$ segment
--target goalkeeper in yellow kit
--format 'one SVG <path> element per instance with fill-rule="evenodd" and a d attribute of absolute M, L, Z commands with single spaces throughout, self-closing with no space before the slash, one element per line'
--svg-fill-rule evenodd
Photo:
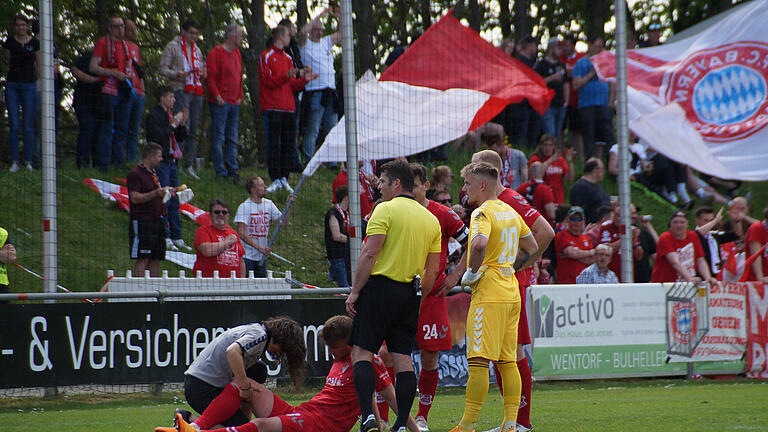
<path fill-rule="evenodd" d="M 502 377 L 503 388 L 504 418 L 501 428 L 502 432 L 515 431 L 517 413 L 521 391 L 521 382 L 516 363 L 517 329 L 521 305 L 517 281 L 514 275 L 516 261 L 523 264 L 537 249 L 537 244 L 528 227 L 517 212 L 507 204 L 496 198 L 496 184 L 499 173 L 495 167 L 483 162 L 476 162 L 463 167 L 461 174 L 464 179 L 464 189 L 470 203 L 479 206 L 473 211 L 470 222 L 470 238 L 468 248 L 468 268 L 462 279 L 462 285 L 471 287 L 472 297 L 467 319 L 467 352 L 469 376 L 466 388 L 465 409 L 461 421 L 451 432 L 474 431 L 475 423 L 488 391 L 489 379 L 489 360 L 497 365 Z"/>

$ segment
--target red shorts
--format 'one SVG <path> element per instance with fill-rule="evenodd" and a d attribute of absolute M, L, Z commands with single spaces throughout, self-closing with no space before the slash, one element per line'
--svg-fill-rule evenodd
<path fill-rule="evenodd" d="M 272 412 L 269 417 L 278 417 L 281 422 L 283 432 L 308 432 L 321 430 L 315 426 L 319 423 L 316 415 L 301 409 L 301 407 L 295 407 L 289 404 L 276 395 L 274 395 Z"/>
<path fill-rule="evenodd" d="M 422 302 L 421 311 L 419 315 L 416 338 L 419 348 L 423 350 L 432 351 L 450 350 L 452 347 L 452 340 L 450 330 L 450 326 L 445 297 L 440 297 L 428 296 Z"/>
<path fill-rule="evenodd" d="M 418 319 L 416 338 L 418 346 L 421 350 L 433 351 L 451 350 L 452 346 L 452 340 L 450 330 L 450 324 L 445 296 L 438 297 L 430 295 L 423 299 Z M 436 280 L 435 287 L 439 287 L 445 279 L 445 275 L 441 275 Z"/>
<path fill-rule="evenodd" d="M 517 273 L 516 272 L 521 300 L 520 317 L 518 327 L 518 336 L 517 341 L 518 345 L 525 345 L 531 343 L 528 324 L 526 308 L 526 292 L 527 288 L 530 284 L 531 273 L 533 273 L 533 269 L 529 267 L 529 268 Z"/>

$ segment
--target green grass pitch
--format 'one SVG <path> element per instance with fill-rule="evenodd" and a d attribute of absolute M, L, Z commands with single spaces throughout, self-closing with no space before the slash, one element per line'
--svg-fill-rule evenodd
<path fill-rule="evenodd" d="M 681 379 L 650 380 L 534 383 L 532 419 L 536 431 L 681 431 L 718 430 L 753 431 L 768 430 L 768 383 L 749 380 L 718 381 L 712 380 L 685 381 Z M 168 426 L 174 408 L 186 407 L 181 394 L 165 394 L 159 397 L 144 395 L 112 395 L 60 397 L 52 400 L 30 399 L 0 399 L 0 430 L 7 432 L 47 431 L 60 432 L 151 432 L 157 426 Z M 432 432 L 447 431 L 457 423 L 463 410 L 464 388 L 440 389 L 429 417 Z M 496 388 L 491 388 L 480 416 L 477 431 L 488 430 L 498 425 L 502 417 L 501 398 Z M 310 398 L 316 389 L 308 389 L 306 393 L 289 393 L 281 388 L 276 392 L 292 403 L 299 403 Z"/>

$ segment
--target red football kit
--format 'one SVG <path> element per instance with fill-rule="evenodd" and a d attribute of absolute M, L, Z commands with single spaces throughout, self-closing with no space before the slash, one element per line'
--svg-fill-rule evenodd
<path fill-rule="evenodd" d="M 310 400 L 294 407 L 275 395 L 273 410 L 268 417 L 279 417 L 282 423 L 283 432 L 347 432 L 351 430 L 360 415 L 360 411 L 353 381 L 353 366 L 350 355 L 343 359 L 334 361 L 326 379 L 323 389 Z M 376 392 L 381 391 L 391 383 L 387 370 L 379 356 L 375 355 L 373 365 L 376 377 Z"/>
<path fill-rule="evenodd" d="M 438 276 L 429 295 L 423 297 L 419 317 L 416 337 L 419 348 L 430 351 L 450 350 L 452 346 L 452 340 L 450 332 L 450 325 L 445 296 L 437 296 L 436 292 L 445 279 L 445 271 L 449 239 L 452 237 L 462 244 L 466 242 L 469 234 L 467 228 L 455 212 L 449 208 L 430 200 L 426 208 L 437 218 L 441 228 L 441 253 Z"/>

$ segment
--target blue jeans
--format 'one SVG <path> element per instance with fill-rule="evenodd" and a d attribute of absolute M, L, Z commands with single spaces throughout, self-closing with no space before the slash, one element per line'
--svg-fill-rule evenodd
<path fill-rule="evenodd" d="M 239 169 L 237 160 L 239 105 L 209 103 L 211 119 L 211 155 L 215 170 L 218 175 L 224 177 L 237 175 Z"/>
<path fill-rule="evenodd" d="M 187 125 L 188 133 L 183 145 L 183 149 L 184 167 L 193 167 L 197 154 L 197 148 L 196 141 L 197 129 L 200 121 L 203 104 L 203 96 L 185 92 L 183 89 L 175 92 L 176 100 L 173 111 L 178 112 L 185 108 L 189 109 L 189 117 L 187 121 Z"/>
<path fill-rule="evenodd" d="M 266 277 L 266 258 L 260 261 L 250 260 L 244 257 L 244 261 L 246 269 L 246 277 L 250 276 L 250 272 L 253 271 L 254 277 L 261 278 Z"/>
<path fill-rule="evenodd" d="M 77 141 L 77 148 L 76 163 L 78 168 L 90 168 L 93 162 L 95 165 L 97 154 L 97 134 L 98 120 L 91 107 L 87 106 L 86 103 L 75 107 L 75 110 L 79 126 L 79 131 Z"/>
<path fill-rule="evenodd" d="M 337 258 L 329 260 L 329 275 L 331 279 L 336 281 L 338 287 L 346 287 L 351 286 L 349 282 L 351 280 L 350 275 L 348 272 L 346 260 L 342 258 Z"/>
<path fill-rule="evenodd" d="M 9 143 L 12 160 L 15 162 L 19 162 L 19 134 L 21 126 L 20 111 L 23 112 L 23 128 L 24 158 L 28 163 L 32 162 L 35 139 L 36 95 L 37 95 L 35 83 L 29 83 L 7 82 L 5 94 L 9 120 Z"/>
<path fill-rule="evenodd" d="M 127 102 L 126 115 L 124 121 L 128 123 L 124 128 L 127 132 L 125 147 L 126 162 L 135 163 L 138 159 L 138 137 L 142 122 L 143 114 L 145 103 L 145 95 L 141 95 L 135 94 L 129 98 Z M 123 124 L 117 128 L 123 130 Z"/>
<path fill-rule="evenodd" d="M 110 112 L 99 122 L 98 133 L 99 140 L 98 151 L 98 165 L 100 169 L 105 170 L 109 167 L 110 163 L 114 165 L 119 165 L 123 163 L 124 159 L 124 152 L 126 136 L 126 129 L 118 130 L 117 127 L 121 120 L 127 118 L 127 112 L 129 96 L 126 92 L 121 92 L 116 96 L 108 95 Z M 127 127 L 127 120 L 123 124 Z"/>
<path fill-rule="evenodd" d="M 165 220 L 166 232 L 164 237 L 177 240 L 182 238 L 181 220 L 179 210 L 179 202 L 178 198 L 172 198 L 166 203 L 167 213 Z M 174 187 L 179 186 L 178 168 L 178 164 L 175 160 L 169 163 L 165 161 L 161 162 L 156 169 L 159 181 L 162 186 L 170 186 Z"/>
<path fill-rule="evenodd" d="M 311 97 L 310 103 L 310 107 L 307 111 L 306 129 L 303 139 L 302 150 L 308 161 L 314 155 L 316 148 L 316 143 L 319 133 L 322 124 L 323 132 L 326 136 L 330 131 L 338 122 L 338 117 L 333 105 L 323 106 L 321 103 L 323 91 L 315 91 L 313 92 L 305 92 L 305 97 Z"/>
<path fill-rule="evenodd" d="M 554 136 L 559 139 L 562 131 L 563 122 L 565 117 L 566 108 L 564 107 L 550 107 L 545 113 L 542 119 L 543 132 Z"/>

